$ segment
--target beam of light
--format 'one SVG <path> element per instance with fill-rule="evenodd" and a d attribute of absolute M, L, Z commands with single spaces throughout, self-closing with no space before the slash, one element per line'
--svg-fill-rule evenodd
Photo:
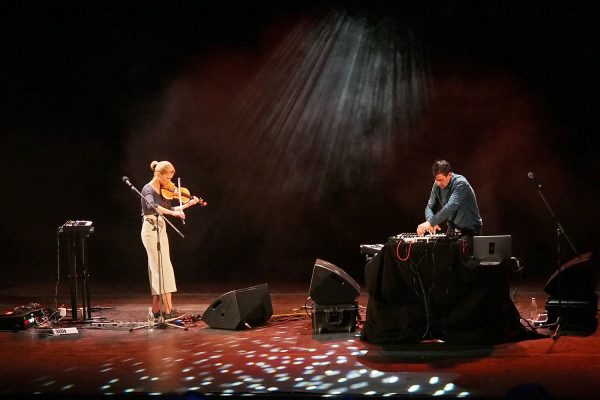
<path fill-rule="evenodd" d="M 260 185 L 262 196 L 274 190 L 279 194 L 307 194 L 312 201 L 319 201 L 327 186 L 333 181 L 346 187 L 368 183 L 378 168 L 387 160 L 397 143 L 408 143 L 414 134 L 414 128 L 425 105 L 428 81 L 418 40 L 409 31 L 402 35 L 386 25 L 369 25 L 365 20 L 354 18 L 342 13 L 332 13 L 318 23 L 306 22 L 297 24 L 282 41 L 255 77 L 244 89 L 234 107 L 235 116 L 229 129 L 238 133 L 231 146 L 233 152 L 249 160 L 264 159 L 263 163 L 245 163 L 237 171 L 243 176 L 230 180 L 242 192 L 253 192 Z"/>
<path fill-rule="evenodd" d="M 296 269 L 295 263 L 303 262 L 303 257 L 329 241 L 335 246 L 358 233 L 354 224 L 341 236 L 330 236 L 327 229 L 316 231 L 320 216 L 326 215 L 337 222 L 345 223 L 350 213 L 364 209 L 362 199 L 379 187 L 402 152 L 408 152 L 419 130 L 419 124 L 427 102 L 430 84 L 421 41 L 410 30 L 385 22 L 374 23 L 342 12 L 333 12 L 318 18 L 313 15 L 289 23 L 285 32 L 265 45 L 250 49 L 230 49 L 209 54 L 199 62 L 190 62 L 182 73 L 171 81 L 154 109 L 143 115 L 130 138 L 130 170 L 145 171 L 150 159 L 171 159 L 176 165 L 178 174 L 189 176 L 202 167 L 196 182 L 189 185 L 201 194 L 209 184 L 213 192 L 206 195 L 211 205 L 201 226 L 185 247 L 190 254 L 204 254 L 202 262 L 213 263 L 226 246 L 229 253 L 228 268 L 254 265 L 256 274 Z M 207 357 L 196 361 L 194 365 L 202 366 L 214 361 Z M 343 204 L 338 200 L 345 197 L 348 203 Z M 279 267 L 284 259 L 286 268 Z"/>

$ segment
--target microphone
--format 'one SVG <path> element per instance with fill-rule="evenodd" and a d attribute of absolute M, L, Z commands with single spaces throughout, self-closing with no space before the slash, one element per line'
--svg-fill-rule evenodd
<path fill-rule="evenodd" d="M 127 176 L 123 176 L 122 179 L 122 181 L 130 187 L 132 186 L 131 182 L 130 182 L 128 177 Z"/>
<path fill-rule="evenodd" d="M 542 186 L 537 180 L 534 175 L 534 173 L 530 171 L 527 175 L 528 177 L 532 182 L 535 185 L 539 188 L 543 187 Z"/>

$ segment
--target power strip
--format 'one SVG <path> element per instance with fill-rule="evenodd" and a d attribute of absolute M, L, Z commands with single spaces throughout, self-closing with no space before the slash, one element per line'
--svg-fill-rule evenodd
<path fill-rule="evenodd" d="M 64 328 L 52 328 L 51 330 L 53 335 L 57 336 L 58 335 L 66 335 L 75 334 L 79 333 L 76 327 L 68 327 Z"/>
<path fill-rule="evenodd" d="M 128 322 L 115 321 L 111 322 L 90 322 L 90 328 L 105 329 L 113 329 L 117 330 L 121 329 L 123 330 L 128 329 L 137 328 L 148 325 L 148 322 Z"/>

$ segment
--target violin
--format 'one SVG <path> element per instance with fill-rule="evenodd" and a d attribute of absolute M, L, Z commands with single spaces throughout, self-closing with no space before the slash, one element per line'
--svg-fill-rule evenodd
<path fill-rule="evenodd" d="M 161 195 L 167 200 L 178 199 L 181 204 L 186 204 L 196 196 L 191 195 L 189 190 L 183 187 L 179 188 L 172 182 L 169 182 L 166 187 L 161 187 Z M 199 200 L 198 204 L 201 206 L 205 206 L 208 204 L 202 198 L 198 198 Z"/>

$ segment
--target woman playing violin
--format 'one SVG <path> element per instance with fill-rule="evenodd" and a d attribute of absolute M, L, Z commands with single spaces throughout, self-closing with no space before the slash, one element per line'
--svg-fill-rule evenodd
<path fill-rule="evenodd" d="M 165 319 L 175 318 L 181 315 L 173 307 L 171 294 L 177 291 L 173 267 L 170 259 L 169 244 L 165 222 L 162 216 L 158 215 L 154 208 L 147 203 L 153 204 L 164 216 L 173 216 L 185 220 L 185 214 L 183 210 L 196 204 L 207 204 L 193 195 L 185 204 L 179 201 L 175 207 L 171 207 L 171 200 L 175 197 L 171 196 L 167 198 L 161 193 L 166 188 L 170 188 L 169 194 L 174 192 L 174 184 L 170 181 L 175 173 L 175 167 L 168 161 L 153 161 L 150 165 L 153 175 L 152 179 L 143 187 L 141 204 L 143 217 L 143 223 L 141 231 L 141 237 L 148 256 L 148 269 L 152 301 L 152 310 L 155 317 L 159 318 L 161 310 Z M 160 254 L 158 250 L 157 240 L 160 240 Z M 159 237 L 157 238 L 156 229 L 158 229 Z M 161 293 L 163 309 L 161 309 Z"/>

